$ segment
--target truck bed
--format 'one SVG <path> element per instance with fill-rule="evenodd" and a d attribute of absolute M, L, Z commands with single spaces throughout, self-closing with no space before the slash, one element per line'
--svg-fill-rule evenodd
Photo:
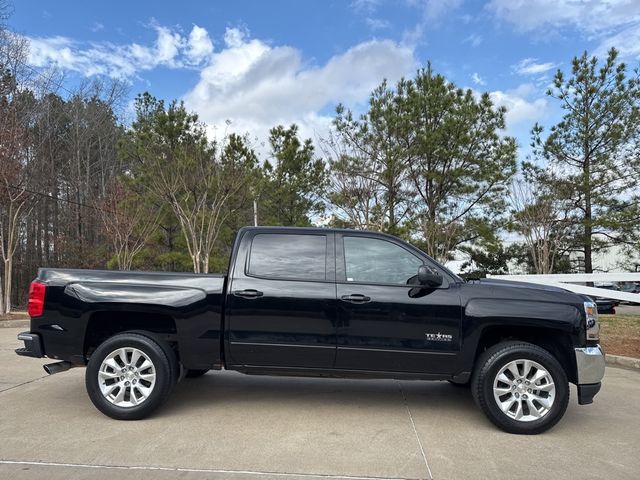
<path fill-rule="evenodd" d="M 223 287 L 225 275 L 216 274 L 172 273 L 162 272 L 128 271 L 71 269 L 42 268 L 38 272 L 37 280 L 52 286 L 65 286 L 70 283 L 102 283 L 130 285 L 135 284 L 146 284 L 199 289 L 208 294 L 219 292 Z"/>
<path fill-rule="evenodd" d="M 40 268 L 36 281 L 46 285 L 46 307 L 43 315 L 31 320 L 31 331 L 41 335 L 46 349 L 55 350 L 58 358 L 77 363 L 85 362 L 87 345 L 96 342 L 88 335 L 99 335 L 103 331 L 124 330 L 146 329 L 151 324 L 165 333 L 165 337 L 182 344 L 182 362 L 190 368 L 219 368 L 222 362 L 221 353 L 222 321 L 226 276 L 219 274 L 205 274 Z"/>

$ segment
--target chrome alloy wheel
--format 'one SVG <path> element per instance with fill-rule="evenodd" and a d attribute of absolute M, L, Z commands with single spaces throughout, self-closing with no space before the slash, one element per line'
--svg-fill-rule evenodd
<path fill-rule="evenodd" d="M 502 412 L 511 418 L 523 422 L 530 422 L 544 417 L 552 408 L 556 395 L 556 389 L 551 374 L 541 365 L 535 361 L 523 359 L 518 359 L 508 363 L 499 369 L 493 384 L 494 399 Z"/>
<path fill-rule="evenodd" d="M 143 351 L 129 346 L 115 350 L 105 357 L 99 369 L 98 376 L 98 382 L 102 395 L 110 402 L 119 407 L 134 407 L 145 401 L 153 391 L 156 381 L 156 371 L 153 362 Z"/>

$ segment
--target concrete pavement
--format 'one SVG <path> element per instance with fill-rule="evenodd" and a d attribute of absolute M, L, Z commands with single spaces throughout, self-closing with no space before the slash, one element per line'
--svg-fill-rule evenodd
<path fill-rule="evenodd" d="M 21 329 L 0 328 L 0 478 L 32 479 L 133 478 L 144 480 L 178 478 L 188 480 L 249 478 L 295 480 L 374 478 L 405 479 L 468 479 L 473 478 L 636 479 L 640 477 L 640 415 L 636 412 L 640 395 L 640 372 L 607 367 L 604 387 L 591 406 L 577 406 L 575 391 L 564 419 L 552 431 L 534 437 L 510 435 L 497 430 L 474 405 L 468 391 L 442 382 L 402 382 L 387 380 L 357 380 L 255 377 L 229 372 L 210 373 L 201 378 L 180 382 L 167 404 L 151 418 L 140 422 L 119 422 L 103 416 L 91 405 L 84 388 L 84 368 L 46 377 L 40 366 L 48 361 L 18 358 L 12 351 L 19 346 L 15 336 Z"/>

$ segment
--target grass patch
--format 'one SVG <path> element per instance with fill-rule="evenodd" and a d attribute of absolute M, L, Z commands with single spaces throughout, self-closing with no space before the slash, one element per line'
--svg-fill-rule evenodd
<path fill-rule="evenodd" d="M 640 315 L 634 315 L 619 314 L 615 315 L 599 315 L 599 319 L 601 326 L 601 343 L 606 353 L 631 357 L 640 358 Z"/>
<path fill-rule="evenodd" d="M 619 314 L 617 315 L 599 315 L 599 320 L 603 330 L 612 333 L 627 333 L 632 334 L 635 336 L 640 336 L 640 315 L 633 315 Z"/>

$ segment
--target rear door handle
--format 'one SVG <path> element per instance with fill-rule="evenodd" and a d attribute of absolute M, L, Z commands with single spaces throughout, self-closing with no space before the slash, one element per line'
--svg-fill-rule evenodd
<path fill-rule="evenodd" d="M 257 298 L 263 296 L 263 292 L 253 289 L 247 289 L 243 290 L 240 290 L 232 292 L 234 296 L 239 297 L 252 299 L 253 298 Z"/>
<path fill-rule="evenodd" d="M 371 301 L 371 297 L 360 294 L 351 294 L 349 295 L 345 295 L 341 297 L 342 300 L 347 302 L 356 303 L 366 303 Z"/>

